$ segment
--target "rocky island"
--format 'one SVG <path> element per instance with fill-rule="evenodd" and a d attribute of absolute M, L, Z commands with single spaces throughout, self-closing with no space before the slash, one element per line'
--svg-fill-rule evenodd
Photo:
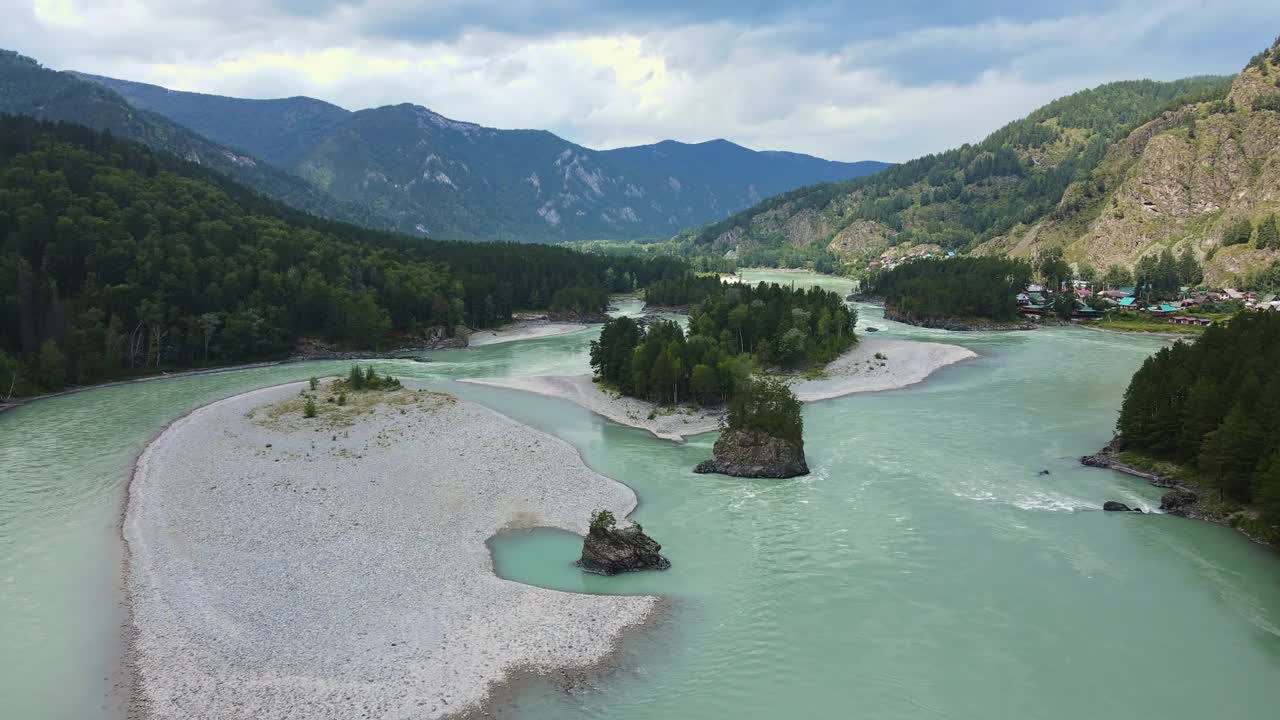
<path fill-rule="evenodd" d="M 789 388 L 778 380 L 753 380 L 731 403 L 726 426 L 713 448 L 713 457 L 697 465 L 693 472 L 701 474 L 715 473 L 739 477 L 760 478 L 788 478 L 808 474 L 809 470 L 804 454 L 802 433 L 803 423 L 800 413 L 801 404 Z"/>
<path fill-rule="evenodd" d="M 644 533 L 643 529 L 637 522 L 625 528 L 618 528 L 613 514 L 607 510 L 600 510 L 593 514 L 588 533 L 584 541 L 582 556 L 576 564 L 587 572 L 605 575 L 614 575 L 618 573 L 645 570 L 665 570 L 671 567 L 670 561 L 660 554 L 661 545 Z"/>

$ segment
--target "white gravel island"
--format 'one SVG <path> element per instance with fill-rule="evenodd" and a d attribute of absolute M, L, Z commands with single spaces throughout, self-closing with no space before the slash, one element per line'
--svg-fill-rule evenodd
<path fill-rule="evenodd" d="M 588 668 L 608 658 L 624 629 L 641 624 L 659 603 L 655 597 L 592 596 L 536 588 L 495 577 L 486 540 L 503 529 L 546 525 L 585 534 L 590 512 L 606 507 L 621 518 L 637 504 L 632 490 L 588 469 L 570 445 L 479 406 L 434 393 L 404 390 L 376 405 L 343 409 L 321 401 L 319 418 L 302 418 L 299 383 L 251 392 L 205 406 L 172 424 L 139 456 L 129 493 L 123 530 L 128 552 L 125 581 L 132 616 L 130 664 L 134 674 L 136 715 L 148 718 L 435 718 L 478 709 L 496 685 L 518 673 Z"/>

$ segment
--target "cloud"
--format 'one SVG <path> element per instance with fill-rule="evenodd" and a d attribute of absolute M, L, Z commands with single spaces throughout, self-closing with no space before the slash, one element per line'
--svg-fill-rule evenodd
<path fill-rule="evenodd" d="M 798 151 L 844 160 L 902 160 L 973 141 L 1055 97 L 1111 80 L 1231 72 L 1272 39 L 1268 28 L 1280 27 L 1280 4 L 1250 0 L 1178 0 L 1165 4 L 1079 2 L 1065 15 L 1058 4 L 997 1 L 940 6 L 916 0 L 859 8 L 843 3 L 681 2 L 626 3 L 578 0 L 449 0 L 425 3 L 414 0 L 258 0 L 37 0 L 8 12 L 0 43 L 61 69 L 74 69 L 197 91 L 251 97 L 310 95 L 353 109 L 404 102 L 420 103 L 450 117 L 500 127 L 544 128 L 590 147 L 612 147 L 673 138 L 691 142 L 723 137 L 752 147 Z"/>

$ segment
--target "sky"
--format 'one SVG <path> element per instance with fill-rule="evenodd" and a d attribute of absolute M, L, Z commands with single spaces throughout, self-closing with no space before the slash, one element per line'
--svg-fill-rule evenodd
<path fill-rule="evenodd" d="M 674 139 L 687 142 L 724 138 L 752 148 L 797 151 L 846 162 L 869 159 L 898 162 L 974 141 L 1056 97 L 1114 80 L 1234 73 L 1280 33 L 1280 3 L 1275 0 L 1212 0 L 1036 2 L 1032 0 L 845 2 L 534 0 L 0 0 L 0 46 L 31 56 L 50 68 L 83 71 L 185 90 L 254 98 L 308 95 L 352 109 L 411 102 L 455 119 L 496 127 L 546 129 L 585 146 L 602 149 Z"/>

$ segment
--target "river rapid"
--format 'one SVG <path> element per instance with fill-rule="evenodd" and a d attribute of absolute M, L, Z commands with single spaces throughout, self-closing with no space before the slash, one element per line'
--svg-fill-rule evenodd
<path fill-rule="evenodd" d="M 1152 509 L 1159 492 L 1130 477 L 1078 466 L 1077 458 L 1107 442 L 1129 376 L 1164 341 L 1064 327 L 1033 332 L 960 334 L 918 329 L 883 320 L 876 307 L 860 306 L 862 326 L 878 326 L 884 336 L 965 344 L 980 355 L 904 390 L 852 396 L 805 406 L 806 447 L 812 475 L 783 482 L 692 475 L 691 467 L 709 454 L 713 434 L 678 445 L 605 421 L 566 401 L 452 382 L 460 378 L 584 373 L 594 328 L 564 336 L 427 354 L 433 362 L 378 361 L 379 370 L 487 405 L 574 444 L 590 466 L 633 487 L 641 499 L 635 518 L 664 545 L 672 570 L 610 578 L 584 575 L 572 567 L 581 539 L 549 530 L 505 534 L 492 542 L 497 573 L 520 582 L 582 592 L 662 594 L 671 608 L 652 629 L 628 636 L 612 671 L 572 690 L 535 682 L 521 687 L 504 713 L 523 718 L 774 718 L 778 717 L 957 718 L 1271 718 L 1280 704 L 1280 562 L 1272 553 L 1223 528 L 1160 515 L 1105 514 L 1098 510 L 1108 498 Z M 90 390 L 30 404 L 0 416 L 0 716 L 37 719 L 117 717 L 121 640 L 119 515 L 131 459 L 167 423 L 195 407 L 248 389 L 346 371 L 347 362 L 319 362 L 175 378 Z M 746 270 L 745 279 L 808 283 L 811 276 Z M 820 278 L 829 288 L 848 293 L 846 280 Z"/>

